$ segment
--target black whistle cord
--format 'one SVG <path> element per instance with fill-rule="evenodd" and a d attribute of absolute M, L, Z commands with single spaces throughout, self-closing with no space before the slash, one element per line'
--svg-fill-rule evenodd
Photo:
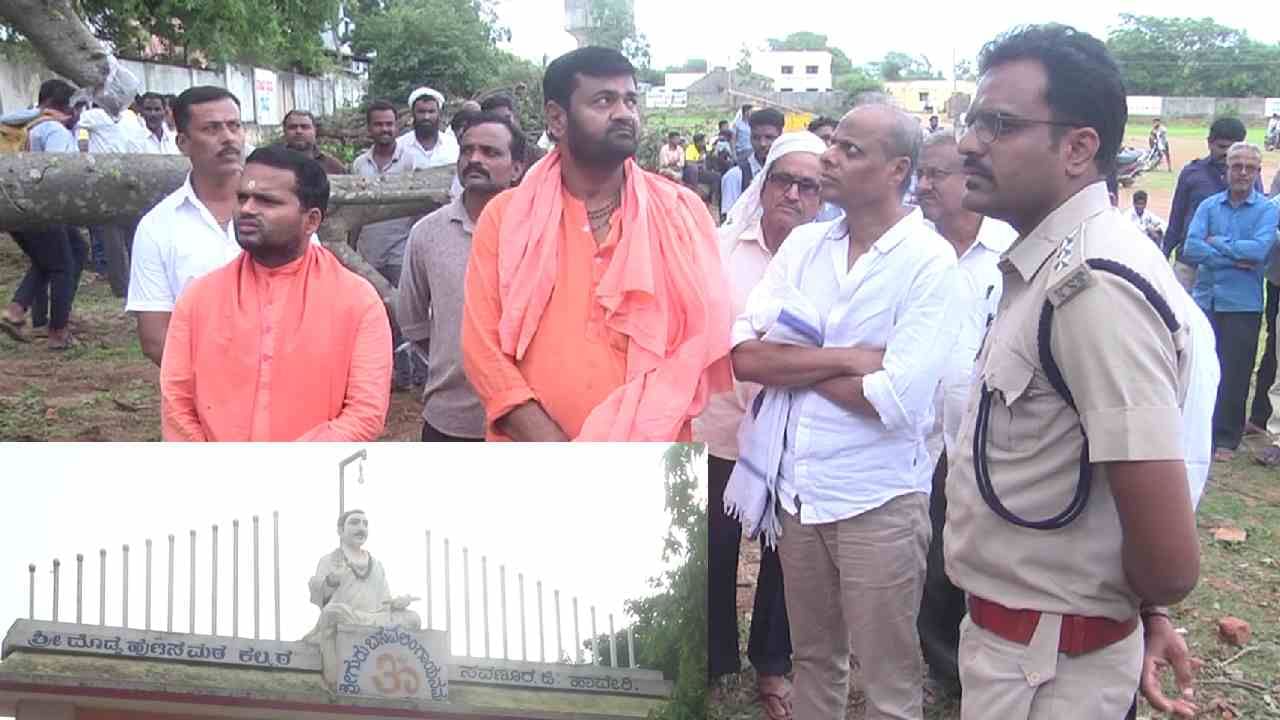
<path fill-rule="evenodd" d="M 1075 520 L 1085 508 L 1090 494 L 1092 476 L 1087 436 L 1082 445 L 1079 478 L 1075 494 L 1067 508 L 1053 517 L 1041 520 L 1027 520 L 1018 516 L 1008 509 L 998 498 L 991 481 L 987 464 L 986 448 L 993 392 L 984 383 L 981 390 L 981 396 L 976 421 L 973 450 L 975 478 L 980 494 L 990 509 L 1003 519 L 1021 527 L 1037 530 L 1055 530 L 1063 528 Z"/>

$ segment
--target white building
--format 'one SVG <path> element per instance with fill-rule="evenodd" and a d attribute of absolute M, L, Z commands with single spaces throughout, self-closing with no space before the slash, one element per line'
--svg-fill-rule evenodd
<path fill-rule="evenodd" d="M 773 82 L 773 90 L 780 92 L 824 92 L 832 90 L 831 55 L 828 51 L 770 51 L 753 53 L 751 61 L 752 72 L 770 78 Z"/>

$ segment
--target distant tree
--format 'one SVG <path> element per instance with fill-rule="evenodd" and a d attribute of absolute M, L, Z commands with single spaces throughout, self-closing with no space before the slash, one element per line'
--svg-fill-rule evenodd
<path fill-rule="evenodd" d="M 977 75 L 974 65 L 969 59 L 962 58 L 956 61 L 953 70 L 954 77 L 959 80 L 976 81 Z"/>
<path fill-rule="evenodd" d="M 752 54 L 752 50 L 748 44 L 744 43 L 739 47 L 738 57 L 738 61 L 734 69 L 738 73 L 745 75 L 750 74 L 752 66 L 751 62 Z"/>
<path fill-rule="evenodd" d="M 590 6 L 590 15 L 586 37 L 589 44 L 617 49 L 625 55 L 638 67 L 649 67 L 651 62 L 651 50 L 647 38 L 637 30 L 631 4 L 625 0 L 595 0 Z"/>
<path fill-rule="evenodd" d="M 886 54 L 882 60 L 872 63 L 870 68 L 882 78 L 887 81 L 934 79 L 942 79 L 942 72 L 935 71 L 932 64 L 926 56 L 914 56 L 903 52 L 891 51 Z"/>
<path fill-rule="evenodd" d="M 1245 31 L 1221 25 L 1208 18 L 1160 17 L 1121 13 L 1119 24 L 1108 34 L 1107 45 L 1120 66 L 1128 93 L 1142 95 L 1238 97 L 1255 96 L 1275 97 L 1280 94 L 1280 44 L 1265 44 L 1250 39 Z"/>
<path fill-rule="evenodd" d="M 774 51 L 828 51 L 832 56 L 832 62 L 831 71 L 834 78 L 853 71 L 853 65 L 849 58 L 841 49 L 831 46 L 828 41 L 828 36 L 824 34 L 803 31 L 792 33 L 782 38 L 770 38 L 768 42 L 770 49 Z"/>
<path fill-rule="evenodd" d="M 699 72 L 704 73 L 708 71 L 708 63 L 706 59 L 700 58 L 688 58 L 684 64 L 679 66 L 673 65 L 666 68 L 665 72 L 678 73 L 694 73 Z"/>
<path fill-rule="evenodd" d="M 850 104 L 854 97 L 863 92 L 883 90 L 883 82 L 869 71 L 863 68 L 855 68 L 850 72 L 842 75 L 834 80 L 833 84 L 835 90 L 846 94 Z"/>
<path fill-rule="evenodd" d="M 159 59 L 202 66 L 208 63 L 242 62 L 284 70 L 321 71 L 327 64 L 320 32 L 337 24 L 341 0 L 220 0 L 216 3 L 185 0 L 81 0 L 75 4 L 77 12 L 98 37 L 107 42 L 119 57 L 140 58 L 145 50 L 154 50 L 153 39 L 161 40 Z"/>
<path fill-rule="evenodd" d="M 476 0 L 389 0 L 372 12 L 358 16 L 352 36 L 353 49 L 376 56 L 370 67 L 369 95 L 403 102 L 412 88 L 428 84 L 451 96 L 471 94 L 488 86 L 510 61 L 510 56 L 497 49 L 497 43 L 509 37 L 509 32 L 497 24 L 487 3 Z"/>
<path fill-rule="evenodd" d="M 664 454 L 666 505 L 671 517 L 671 527 L 665 542 L 663 557 L 667 560 L 682 560 L 680 566 L 651 581 L 658 593 L 652 596 L 626 602 L 628 612 L 639 620 L 633 625 L 636 650 L 641 666 L 659 669 L 674 682 L 673 698 L 654 715 L 662 720 L 694 720 L 706 717 L 707 629 L 707 519 L 705 487 L 700 489 L 697 468 L 706 464 L 705 444 L 676 444 Z M 625 635 L 620 632 L 617 638 L 620 664 L 624 664 Z M 598 654 L 608 659 L 607 633 L 598 644 Z"/>

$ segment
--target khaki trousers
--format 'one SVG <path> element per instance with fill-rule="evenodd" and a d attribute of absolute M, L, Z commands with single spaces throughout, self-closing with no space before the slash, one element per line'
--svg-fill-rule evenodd
<path fill-rule="evenodd" d="M 1138 687 L 1143 655 L 1143 639 L 1140 626 L 1125 639 L 1103 649 L 1073 657 L 1057 652 L 1062 616 L 1045 613 L 1042 617 L 1029 645 L 1025 646 L 1010 642 L 972 623 L 969 616 L 962 621 L 959 653 L 962 690 L 961 720 L 1093 720 L 1126 717 Z"/>
<path fill-rule="evenodd" d="M 920 720 L 922 716 L 922 687 L 923 667 L 917 627 L 930 533 L 927 494 L 911 492 L 854 517 L 832 523 L 801 525 L 798 518 L 782 510 L 782 533 L 778 548 L 785 581 L 785 597 L 792 637 L 794 678 L 793 697 L 794 720 L 831 720 L 845 717 L 849 680 L 849 657 L 851 650 L 859 658 L 866 701 L 866 720 Z"/>
<path fill-rule="evenodd" d="M 1195 283 L 1197 276 L 1197 267 L 1182 262 L 1178 260 L 1174 262 L 1173 269 L 1177 280 L 1188 293 L 1190 293 Z"/>

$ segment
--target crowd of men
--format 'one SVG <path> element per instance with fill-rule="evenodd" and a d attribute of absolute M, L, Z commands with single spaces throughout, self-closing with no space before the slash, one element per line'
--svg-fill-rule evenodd
<path fill-rule="evenodd" d="M 221 87 L 192 87 L 172 101 L 173 145 L 192 161 L 188 179 L 137 224 L 128 297 L 143 352 L 160 367 L 163 437 L 172 440 L 373 440 L 384 431 L 392 385 L 424 381 L 422 441 L 706 441 L 710 450 L 709 675 L 738 671 L 736 569 L 742 536 L 763 546 L 748 651 L 768 717 L 814 720 L 845 717 L 853 661 L 859 664 L 868 718 L 922 718 L 924 676 L 962 693 L 963 718 L 1133 718 L 1139 689 L 1158 711 L 1195 713 L 1189 654 L 1168 613 L 1197 583 L 1199 556 L 1194 513 L 1216 447 L 1219 460 L 1239 445 L 1263 308 L 1263 277 L 1280 210 L 1260 192 L 1261 153 L 1234 119 L 1212 124 L 1209 156 L 1183 168 L 1167 229 L 1135 193 L 1132 211 L 1118 211 L 1112 179 L 1128 115 L 1121 72 L 1101 41 L 1067 27 L 1047 24 L 1007 32 L 982 49 L 978 90 L 961 127 L 922 124 L 878 95 L 862 97 L 847 114 L 789 133 L 778 110 L 748 108 L 711 143 L 669 135 L 652 173 L 636 165 L 641 120 L 634 68 L 618 51 L 588 46 L 555 59 L 544 72 L 545 157 L 526 138 L 509 98 L 498 96 L 442 122 L 445 97 L 425 86 L 407 97 L 412 130 L 399 135 L 398 105 L 377 99 L 364 112 L 371 145 L 349 169 L 366 177 L 453 166 L 452 202 L 419 217 L 368 224 L 357 232 L 358 253 L 399 290 L 390 313 L 373 289 L 316 240 L 341 163 L 317 149 L 315 117 L 295 110 L 284 118 L 285 143 L 247 152 L 238 98 Z M 52 327 L 65 328 L 84 244 L 67 229 L 16 236 L 33 266 L 3 320 L 18 335 L 33 294 L 48 286 Z M 45 84 L 39 106 L 60 116 L 29 128 L 32 151 L 72 148 L 68 87 Z M 1280 431 L 1280 385 L 1274 385 L 1274 283 L 1269 286 L 1270 380 L 1260 376 L 1250 423 Z M 695 187 L 712 172 L 724 220 L 718 227 Z M 1172 665 L 1181 694 L 1165 698 L 1157 669 Z M 40 255 L 56 244 L 64 271 Z"/>

